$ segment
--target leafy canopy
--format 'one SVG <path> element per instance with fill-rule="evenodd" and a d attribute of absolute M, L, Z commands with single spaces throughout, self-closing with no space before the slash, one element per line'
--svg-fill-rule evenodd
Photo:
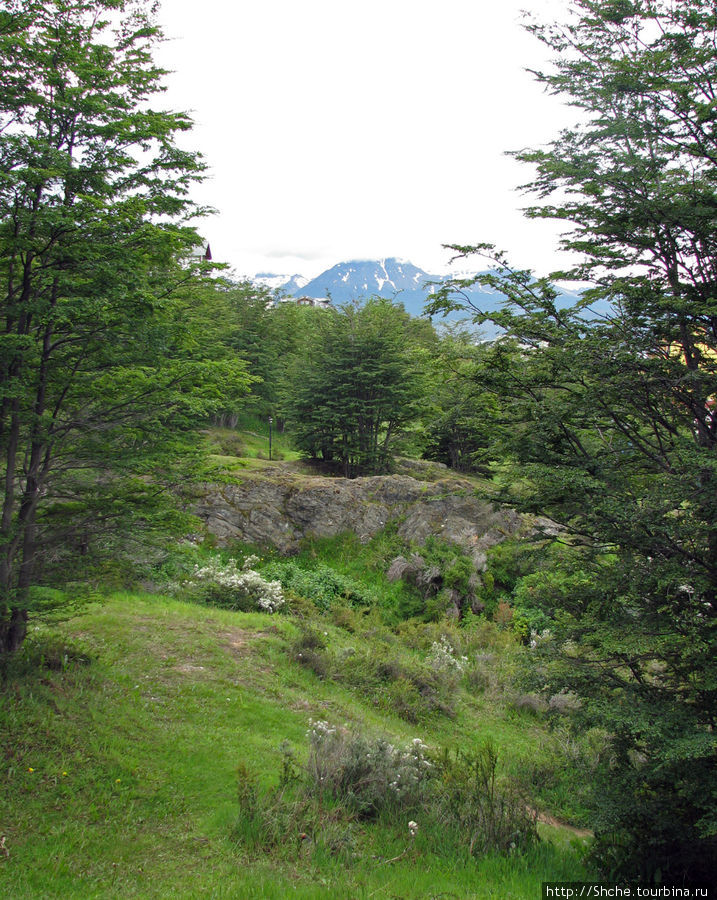
<path fill-rule="evenodd" d="M 552 639 L 539 644 L 553 689 L 573 689 L 584 699 L 583 719 L 604 726 L 612 736 L 612 750 L 596 786 L 597 854 L 610 877 L 701 883 L 717 869 L 717 749 L 714 733 L 717 716 L 717 458 L 717 248 L 716 83 L 717 14 L 707 0 L 573 1 L 565 24 L 528 26 L 554 52 L 554 68 L 537 78 L 582 111 L 580 121 L 543 150 L 520 152 L 517 157 L 537 167 L 530 187 L 539 199 L 528 215 L 558 219 L 567 225 L 563 245 L 582 257 L 569 274 L 592 283 L 574 308 L 560 309 L 552 282 L 512 268 L 487 245 L 454 248 L 460 253 L 490 253 L 495 269 L 478 279 L 500 289 L 506 297 L 505 309 L 491 317 L 507 334 L 491 350 L 492 360 L 475 375 L 482 387 L 501 399 L 494 421 L 494 458 L 509 458 L 513 468 L 503 471 L 504 499 L 559 522 L 571 550 L 563 564 L 581 577 L 542 580 L 534 596 L 551 616 Z M 462 305 L 461 283 L 437 297 L 432 310 Z M 609 300 L 611 312 L 602 318 L 587 308 L 595 300 Z"/>
<path fill-rule="evenodd" d="M 297 446 L 309 456 L 338 463 L 346 477 L 388 471 L 392 456 L 406 429 L 417 417 L 424 390 L 420 364 L 435 337 L 429 323 L 411 318 L 402 307 L 379 298 L 360 305 L 347 305 L 336 311 L 322 311 L 310 340 L 307 353 L 296 368 L 290 396 L 289 418 Z"/>
<path fill-rule="evenodd" d="M 191 126 L 188 116 L 151 107 L 163 74 L 152 62 L 152 47 L 160 37 L 147 4 L 130 0 L 4 0 L 0 5 L 0 464 L 2 468 L 2 510 L 0 518 L 0 652 L 14 650 L 24 638 L 31 588 L 69 557 L 105 548 L 118 531 L 137 537 L 139 524 L 162 531 L 179 521 L 164 489 L 186 476 L 198 458 L 185 438 L 191 426 L 247 387 L 246 370 L 226 353 L 211 351 L 198 340 L 197 319 L 207 321 L 206 291 L 203 315 L 187 316 L 186 291 L 194 278 L 190 252 L 199 239 L 187 220 L 198 213 L 187 192 L 205 168 L 198 155 L 178 148 L 174 137 Z M 181 477 L 174 471 L 181 460 L 187 470 Z"/>

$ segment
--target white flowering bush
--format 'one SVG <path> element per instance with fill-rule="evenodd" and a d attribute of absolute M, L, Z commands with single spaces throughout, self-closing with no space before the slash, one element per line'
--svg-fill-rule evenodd
<path fill-rule="evenodd" d="M 369 739 L 333 726 L 322 720 L 311 721 L 307 734 L 310 746 L 307 770 L 309 784 L 314 791 L 327 793 L 334 798 L 342 800 L 357 812 L 365 816 L 375 815 L 388 806 L 399 807 L 412 806 L 420 802 L 432 765 L 427 755 L 427 746 L 417 737 L 406 747 L 397 747 L 384 738 Z"/>
<path fill-rule="evenodd" d="M 457 656 L 453 647 L 448 641 L 444 635 L 439 641 L 434 641 L 428 654 L 427 660 L 429 664 L 435 671 L 446 672 L 451 672 L 459 674 L 463 672 L 468 661 L 467 656 Z"/>
<path fill-rule="evenodd" d="M 395 749 L 393 760 L 396 776 L 394 780 L 389 783 L 389 789 L 398 797 L 408 796 L 412 797 L 418 792 L 425 781 L 429 770 L 433 765 L 427 757 L 427 747 L 420 738 L 414 738 L 407 749 Z"/>
<path fill-rule="evenodd" d="M 299 768 L 292 750 L 285 744 L 281 749 L 283 760 L 277 788 L 256 802 L 256 779 L 247 779 L 246 773 L 239 767 L 239 795 L 240 813 L 236 835 L 254 849 L 287 845 L 287 835 L 299 834 L 298 853 L 311 841 L 336 855 L 348 853 L 347 859 L 355 859 L 352 829 L 358 819 L 376 819 L 404 834 L 408 824 L 408 844 L 404 852 L 385 862 L 397 861 L 414 848 L 420 852 L 429 847 L 444 854 L 446 847 L 464 848 L 473 856 L 495 851 L 511 854 L 530 848 L 537 840 L 536 815 L 526 797 L 497 777 L 497 756 L 490 745 L 464 750 L 431 751 L 419 737 L 402 746 L 383 738 L 370 738 L 320 719 L 310 720 L 307 732 L 309 751 L 306 767 Z"/>
<path fill-rule="evenodd" d="M 284 605 L 285 601 L 281 585 L 278 581 L 268 581 L 258 572 L 251 567 L 259 561 L 255 555 L 247 557 L 240 570 L 235 559 L 231 559 L 225 563 L 217 555 L 201 566 L 195 565 L 190 585 L 198 588 L 200 593 L 206 601 L 233 609 L 245 610 L 257 609 L 270 613 L 275 613 Z"/>
<path fill-rule="evenodd" d="M 531 649 L 535 649 L 553 640 L 553 635 L 550 629 L 546 629 L 539 631 L 533 630 L 530 634 L 530 639 L 529 646 Z"/>

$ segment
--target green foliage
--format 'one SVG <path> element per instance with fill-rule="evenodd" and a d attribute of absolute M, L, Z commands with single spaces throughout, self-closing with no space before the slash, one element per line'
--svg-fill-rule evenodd
<path fill-rule="evenodd" d="M 330 676 L 332 670 L 330 655 L 326 652 L 327 644 L 322 634 L 314 627 L 302 623 L 299 633 L 290 645 L 291 655 L 295 662 L 310 669 L 317 676 L 322 679 Z"/>
<path fill-rule="evenodd" d="M 222 421 L 227 419 L 236 424 L 231 427 L 213 426 L 205 431 L 215 453 L 220 456 L 229 457 L 226 461 L 230 466 L 243 467 L 248 459 L 269 460 L 269 418 L 243 410 L 230 416 L 221 416 Z M 299 454 L 293 447 L 291 435 L 282 428 L 281 424 L 272 416 L 271 437 L 271 461 L 295 460 L 299 458 Z M 247 398 L 247 403 L 252 403 L 251 398 Z"/>
<path fill-rule="evenodd" d="M 536 815 L 526 804 L 525 798 L 515 789 L 499 789 L 497 779 L 498 758 L 494 746 L 489 743 L 474 751 L 444 752 L 434 760 L 439 778 L 440 804 L 447 826 L 453 828 L 469 845 L 470 853 L 484 853 L 492 849 L 498 849 L 504 852 L 524 851 L 537 841 Z"/>
<path fill-rule="evenodd" d="M 174 138 L 192 125 L 186 115 L 152 110 L 148 102 L 160 89 L 162 72 L 152 62 L 151 51 L 159 36 L 149 9 L 131 0 L 100 0 L 96 3 L 17 1 L 4 13 L 0 37 L 0 269 L 0 457 L 3 488 L 0 522 L 0 653 L 16 650 L 24 639 L 31 586 L 60 577 L 101 555 L 112 558 L 141 539 L 158 539 L 189 526 L 189 516 L 180 512 L 172 491 L 200 476 L 204 457 L 193 430 L 228 403 L 238 402 L 250 383 L 243 363 L 211 342 L 213 284 L 196 283 L 199 268 L 190 253 L 200 240 L 186 221 L 198 212 L 186 194 L 205 168 L 198 155 L 178 149 Z"/>
<path fill-rule="evenodd" d="M 487 556 L 487 568 L 482 578 L 487 593 L 496 593 L 500 595 L 510 595 L 521 578 L 533 572 L 539 565 L 538 555 L 546 557 L 546 549 L 532 547 L 528 542 L 518 539 L 508 539 L 489 549 Z"/>
<path fill-rule="evenodd" d="M 329 645 L 319 625 L 302 623 L 299 633 L 289 646 L 291 659 L 310 670 L 321 679 L 329 679 L 354 691 L 380 709 L 394 714 L 408 722 L 419 723 L 441 715 L 454 716 L 458 682 L 456 671 L 435 665 L 428 652 L 422 657 L 408 656 L 395 646 L 395 641 L 387 631 L 374 636 L 367 630 L 360 632 L 363 648 L 361 652 L 350 646 L 338 648 Z"/>
<path fill-rule="evenodd" d="M 318 319 L 308 347 L 290 391 L 289 422 L 297 446 L 305 455 L 337 464 L 345 477 L 386 472 L 405 431 L 417 418 L 424 391 L 422 365 L 426 348 L 436 341 L 430 324 L 411 318 L 401 307 L 383 299 L 373 299 L 360 306 L 350 305 Z"/>
<path fill-rule="evenodd" d="M 439 621 L 449 614 L 460 616 L 467 612 L 475 599 L 476 574 L 471 559 L 456 546 L 431 536 L 422 547 L 413 546 L 411 556 L 400 555 L 393 559 L 387 573 L 390 582 L 399 579 L 414 589 L 401 598 L 396 610 L 405 618 L 416 616 L 428 621 Z"/>
<path fill-rule="evenodd" d="M 291 303 L 275 303 L 268 290 L 248 282 L 237 283 L 225 279 L 220 284 L 220 294 L 213 328 L 219 341 L 231 349 L 232 354 L 245 361 L 256 380 L 252 385 L 251 394 L 242 408 L 225 408 L 217 418 L 219 424 L 234 428 L 241 422 L 246 425 L 248 417 L 254 417 L 258 422 L 249 424 L 248 430 L 264 432 L 269 415 L 275 419 L 276 430 L 282 432 L 287 416 L 287 395 L 291 392 L 293 379 L 300 373 L 303 359 L 324 316 L 324 311 Z"/>
<path fill-rule="evenodd" d="M 480 375 L 485 349 L 478 341 L 475 331 L 454 330 L 442 334 L 437 352 L 431 359 L 431 377 L 430 400 L 423 414 L 423 454 L 425 458 L 441 462 L 458 471 L 488 474 L 492 445 L 491 434 L 492 422 L 497 411 L 498 399 L 484 390 L 481 384 Z"/>
<path fill-rule="evenodd" d="M 280 571 L 273 569 L 273 562 L 279 562 L 279 570 L 288 562 L 287 571 L 302 582 L 314 570 L 328 568 L 333 573 L 327 577 L 332 581 L 337 580 L 339 593 L 330 600 L 335 609 L 344 606 L 343 596 L 348 593 L 356 595 L 352 608 L 360 618 L 374 610 L 386 624 L 401 621 L 400 609 L 408 597 L 421 603 L 420 595 L 412 587 L 401 581 L 389 583 L 384 576 L 393 557 L 407 549 L 405 541 L 397 535 L 397 523 L 391 523 L 366 542 L 362 542 L 354 532 L 347 532 L 331 538 L 316 538 L 306 541 L 302 550 L 290 560 L 273 560 L 258 566 L 263 572 L 271 561 L 270 572 L 277 571 L 272 577 L 281 578 Z M 291 605 L 304 598 L 302 593 L 295 593 L 288 598 Z M 306 593 L 312 610 L 317 610 L 310 595 Z"/>
<path fill-rule="evenodd" d="M 0 658 L 0 689 L 5 690 L 10 684 L 37 676 L 38 671 L 48 670 L 52 672 L 66 673 L 78 666 L 89 666 L 94 660 L 96 655 L 92 649 L 78 640 L 69 641 L 55 635 L 31 633 L 16 654 L 6 654 Z"/>
<path fill-rule="evenodd" d="M 599 606 L 613 560 L 608 553 L 586 559 L 585 548 L 578 545 L 540 540 L 531 541 L 522 538 L 507 540 L 489 550 L 486 570 L 482 575 L 482 586 L 477 593 L 487 616 L 499 615 L 498 608 L 501 603 L 512 611 L 511 627 L 526 644 L 534 637 L 551 629 L 561 610 L 582 608 L 586 605 Z"/>
<path fill-rule="evenodd" d="M 242 765 L 239 772 L 240 825 L 238 831 L 243 840 L 256 842 L 255 831 L 260 831 L 278 843 L 289 823 L 312 821 L 311 834 L 304 833 L 302 838 L 319 843 L 330 821 L 375 820 L 408 826 L 408 845 L 421 833 L 426 851 L 433 845 L 444 854 L 462 849 L 472 857 L 492 852 L 524 853 L 537 843 L 536 818 L 514 787 L 498 784 L 496 751 L 490 743 L 476 750 L 432 753 L 419 737 L 403 748 L 384 738 L 370 738 L 335 727 L 323 720 L 311 721 L 308 733 L 310 749 L 304 772 L 298 772 L 292 796 L 285 793 L 286 781 L 282 777 L 278 791 L 264 800 L 264 809 L 257 801 L 255 784 Z M 331 818 L 320 816 L 323 803 L 331 804 Z M 261 823 L 252 830 L 247 827 L 247 821 Z"/>
<path fill-rule="evenodd" d="M 513 462 L 499 471 L 505 501 L 559 522 L 574 545 L 554 573 L 540 568 L 514 585 L 511 602 L 521 603 L 525 627 L 541 613 L 551 616 L 553 638 L 536 646 L 540 677 L 557 693 L 570 690 L 582 699 L 581 719 L 608 732 L 612 751 L 602 759 L 595 788 L 597 853 L 609 877 L 700 884 L 717 868 L 717 825 L 713 817 L 717 777 L 714 725 L 717 717 L 717 541 L 716 536 L 717 362 L 715 286 L 715 157 L 714 98 L 703 86 L 716 78 L 714 5 L 703 0 L 614 3 L 574 0 L 567 23 L 529 27 L 554 53 L 554 66 L 538 80 L 586 113 L 577 126 L 564 132 L 546 149 L 517 154 L 537 168 L 531 187 L 540 201 L 528 214 L 571 223 L 563 244 L 582 259 L 568 275 L 592 284 L 575 306 L 561 310 L 552 282 L 512 268 L 487 245 L 457 251 L 488 253 L 496 269 L 476 279 L 503 292 L 506 308 L 491 317 L 508 335 L 493 347 L 480 377 L 485 390 L 501 394 L 501 412 L 494 420 L 495 455 Z M 459 295 L 439 297 L 434 307 L 460 305 Z M 603 315 L 591 313 L 588 306 L 598 301 Z"/>
<path fill-rule="evenodd" d="M 270 897 L 305 896 L 325 895 L 347 897 L 374 891 L 427 896 L 438 891 L 462 895 L 530 897 L 539 881 L 590 877 L 564 829 L 539 825 L 544 840 L 532 850 L 470 857 L 468 841 L 421 812 L 363 819 L 339 802 L 302 794 L 305 773 L 308 717 L 345 721 L 369 741 L 382 734 L 397 748 L 408 748 L 417 730 L 338 683 L 316 679 L 293 664 L 283 646 L 296 629 L 290 619 L 211 608 L 150 595 L 120 594 L 85 609 L 75 619 L 30 632 L 22 649 L 5 661 L 12 670 L 0 697 L 0 730 L 2 734 L 0 815 L 10 856 L 0 867 L 0 895 L 11 897 L 86 897 L 89 884 L 101 895 L 109 884 L 114 895 L 146 897 L 252 896 L 259 887 Z M 432 748 L 450 744 L 471 752 L 490 735 L 499 750 L 498 794 L 534 760 L 549 774 L 555 797 L 565 798 L 565 770 L 540 747 L 546 736 L 538 722 L 527 722 L 484 700 L 478 705 L 462 696 L 457 718 L 432 717 L 419 733 Z M 348 638 L 324 620 L 318 633 L 330 646 L 349 639 L 359 655 L 368 640 L 358 633 Z M 425 650 L 440 636 L 436 626 L 411 625 L 412 642 Z M 239 762 L 246 777 L 242 811 L 238 810 Z M 490 623 L 482 622 L 485 640 L 504 639 Z M 419 832 L 410 840 L 409 820 L 416 820 Z M 52 666 L 28 664 L 45 656 Z M 295 759 L 288 758 L 286 742 L 296 749 Z M 195 865 L 199 846 L 203 865 Z"/>
<path fill-rule="evenodd" d="M 370 606 L 375 604 L 376 598 L 365 586 L 343 575 L 328 565 L 320 563 L 310 568 L 305 568 L 294 560 L 272 562 L 262 568 L 263 574 L 270 578 L 278 580 L 285 590 L 308 599 L 320 610 L 326 611 L 337 605 L 362 606 Z"/>

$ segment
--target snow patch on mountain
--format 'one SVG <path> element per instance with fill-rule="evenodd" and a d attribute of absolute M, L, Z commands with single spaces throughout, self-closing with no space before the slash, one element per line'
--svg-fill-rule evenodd
<path fill-rule="evenodd" d="M 252 275 L 250 280 L 257 284 L 263 285 L 273 290 L 281 290 L 286 293 L 292 294 L 296 291 L 299 291 L 308 283 L 309 279 L 302 275 L 298 274 L 289 275 L 285 274 L 278 274 L 266 272 L 263 272 Z"/>
<path fill-rule="evenodd" d="M 381 259 L 356 259 L 338 263 L 311 280 L 296 275 L 290 276 L 260 273 L 252 280 L 267 285 L 284 297 L 308 297 L 322 301 L 330 300 L 336 307 L 349 302 L 380 296 L 402 304 L 409 313 L 415 316 L 421 316 L 427 302 L 445 282 L 452 278 L 471 282 L 479 273 L 469 271 L 453 272 L 448 275 L 433 275 L 403 259 L 389 257 Z M 502 307 L 504 298 L 500 292 L 489 286 L 475 283 L 461 290 L 472 302 L 475 308 L 487 313 L 495 312 Z M 579 292 L 559 285 L 567 307 L 579 298 Z M 496 337 L 500 330 L 487 321 L 479 328 L 486 338 Z M 471 319 L 469 311 L 456 311 L 447 316 L 450 321 Z M 434 319 L 439 324 L 444 319 L 437 315 Z"/>

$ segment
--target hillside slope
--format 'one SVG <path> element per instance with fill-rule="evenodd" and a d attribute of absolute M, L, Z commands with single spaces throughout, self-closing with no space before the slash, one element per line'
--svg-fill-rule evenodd
<path fill-rule="evenodd" d="M 358 820 L 351 826 L 352 848 L 332 849 L 317 835 L 287 833 L 285 842 L 268 852 L 251 851 L 237 838 L 237 767 L 255 777 L 264 791 L 276 785 L 282 760 L 281 742 L 290 741 L 302 763 L 310 718 L 404 741 L 420 735 L 430 746 L 476 746 L 488 736 L 495 742 L 506 773 L 554 771 L 555 741 L 533 717 L 504 708 L 488 692 L 469 694 L 463 685 L 456 687 L 454 718 L 438 714 L 412 726 L 352 685 L 321 677 L 297 661 L 291 649 L 301 629 L 290 617 L 230 612 L 147 595 L 122 595 L 90 608 L 66 623 L 36 630 L 3 684 L 0 720 L 4 750 L 0 807 L 0 896 L 29 898 L 304 897 L 433 896 L 535 898 L 542 880 L 582 877 L 584 873 L 560 829 L 543 829 L 554 837 L 523 856 L 458 857 L 437 851 L 427 834 L 408 851 L 404 833 Z M 320 627 L 336 653 L 349 646 L 356 655 L 390 651 L 405 661 L 425 653 L 414 638 L 412 649 L 384 628 L 355 635 L 321 620 Z"/>

